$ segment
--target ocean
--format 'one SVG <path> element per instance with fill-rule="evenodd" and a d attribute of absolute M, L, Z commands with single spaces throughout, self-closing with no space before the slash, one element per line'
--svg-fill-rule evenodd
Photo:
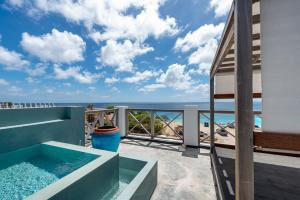
<path fill-rule="evenodd" d="M 130 103 L 126 102 L 120 103 L 115 103 L 92 103 L 94 106 L 94 108 L 105 108 L 108 106 L 127 106 L 130 108 L 135 108 L 140 109 L 138 108 L 157 109 L 183 109 L 185 105 L 198 105 L 199 110 L 209 110 L 209 102 L 168 102 L 146 103 L 141 102 L 135 103 Z M 215 114 L 215 121 L 220 124 L 226 124 L 234 122 L 234 114 Z M 219 110 L 234 111 L 234 102 L 215 102 L 215 110 Z M 91 103 L 56 103 L 56 105 L 63 106 L 81 106 L 86 107 Z M 170 120 L 176 116 L 176 113 L 164 112 L 160 112 L 156 114 L 167 116 Z M 253 102 L 253 110 L 257 111 L 261 111 L 261 102 Z M 255 125 L 261 128 L 262 121 L 259 116 L 255 116 Z M 209 122 L 209 119 L 201 115 L 200 119 L 200 123 Z M 182 124 L 182 117 L 179 117 L 175 120 L 177 124 Z"/>

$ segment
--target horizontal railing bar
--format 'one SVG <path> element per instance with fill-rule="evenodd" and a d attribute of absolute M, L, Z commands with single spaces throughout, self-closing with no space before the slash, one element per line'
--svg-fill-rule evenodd
<path fill-rule="evenodd" d="M 94 108 L 91 110 L 86 110 L 85 113 L 92 113 L 95 112 L 93 113 L 102 112 L 113 112 L 119 110 L 117 109 L 106 109 L 98 108 Z"/>
<path fill-rule="evenodd" d="M 147 111 L 162 112 L 184 112 L 183 108 L 182 110 L 176 109 L 155 109 L 141 108 L 142 109 L 138 108 L 130 108 L 126 110 L 133 111 Z"/>
<path fill-rule="evenodd" d="M 235 112 L 236 111 L 228 110 L 215 110 L 214 113 L 225 114 L 234 114 Z M 210 113 L 210 110 L 198 110 L 199 113 Z M 253 111 L 253 114 L 262 114 L 262 112 L 260 111 Z"/>

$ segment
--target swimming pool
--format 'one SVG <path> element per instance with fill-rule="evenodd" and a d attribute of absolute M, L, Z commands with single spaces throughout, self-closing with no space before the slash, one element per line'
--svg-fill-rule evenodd
<path fill-rule="evenodd" d="M 62 148 L 44 144 L 39 144 L 30 147 L 24 148 L 11 152 L 0 155 L 0 193 L 1 199 L 23 199 L 60 179 L 86 164 L 99 157 L 99 155 L 90 154 L 86 153 Z"/>
<path fill-rule="evenodd" d="M 74 199 L 123 199 L 150 199 L 151 195 L 155 188 L 157 181 L 157 163 L 153 161 L 146 161 L 142 159 L 123 157 L 115 153 L 52 141 L 28 147 L 0 155 L 0 195 L 1 199 Z"/>

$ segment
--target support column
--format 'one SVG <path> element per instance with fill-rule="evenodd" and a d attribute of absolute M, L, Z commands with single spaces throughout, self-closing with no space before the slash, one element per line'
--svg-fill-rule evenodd
<path fill-rule="evenodd" d="M 127 121 L 126 116 L 127 118 L 126 113 L 126 109 L 128 109 L 128 106 L 116 106 L 115 108 L 119 109 L 118 110 L 118 115 L 117 113 L 118 119 L 117 118 L 118 122 L 118 127 L 120 131 L 121 137 L 122 137 L 126 136 L 126 132 L 127 126 L 126 128 Z"/>
<path fill-rule="evenodd" d="M 210 78 L 210 150 L 212 154 L 215 146 L 215 129 L 214 124 L 215 126 L 214 119 L 214 76 Z"/>
<path fill-rule="evenodd" d="M 199 145 L 199 125 L 198 110 L 198 106 L 196 105 L 185 105 L 184 108 L 184 144 L 188 146 L 193 146 L 198 147 Z"/>
<path fill-rule="evenodd" d="M 236 138 L 235 137 L 236 145 L 235 175 L 236 199 L 239 200 L 254 200 L 254 185 L 253 148 L 253 105 L 252 92 L 253 94 L 252 83 L 253 76 L 252 67 L 252 0 L 235 0 L 234 21 L 235 28 L 234 26 L 235 36 L 234 34 L 235 48 L 235 102 Z"/>

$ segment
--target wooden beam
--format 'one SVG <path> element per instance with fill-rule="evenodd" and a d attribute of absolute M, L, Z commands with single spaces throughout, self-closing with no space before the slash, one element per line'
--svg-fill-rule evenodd
<path fill-rule="evenodd" d="M 217 99 L 234 99 L 235 97 L 235 95 L 233 94 L 214 94 L 214 98 Z M 261 93 L 253 93 L 253 98 L 261 98 L 262 94 L 261 96 Z"/>
<path fill-rule="evenodd" d="M 229 57 L 231 58 L 225 58 L 221 61 L 224 62 L 234 61 L 234 57 Z"/>
<path fill-rule="evenodd" d="M 228 17 L 220 40 L 220 44 L 219 45 L 212 63 L 212 66 L 210 72 L 211 77 L 214 76 L 221 61 L 225 56 L 231 47 L 233 43 L 233 34 L 234 36 L 233 23 L 234 7 L 232 4 L 232 6 L 229 13 L 229 17 Z"/>
<path fill-rule="evenodd" d="M 210 142 L 210 149 L 212 154 L 214 150 L 215 136 L 215 129 L 214 125 L 215 127 L 214 114 L 215 110 L 214 109 L 214 77 L 213 75 L 210 79 L 210 139 L 211 137 Z"/>
<path fill-rule="evenodd" d="M 258 33 L 252 35 L 252 40 L 260 40 L 260 34 Z"/>
<path fill-rule="evenodd" d="M 227 62 L 234 61 L 234 57 L 228 57 L 230 58 L 225 58 L 221 61 L 223 62 Z M 253 54 L 252 57 L 252 59 L 255 59 L 260 58 L 260 54 Z"/>
<path fill-rule="evenodd" d="M 255 45 L 257 46 L 252 46 L 252 51 L 256 51 L 260 50 L 260 45 Z M 234 52 L 234 49 L 230 49 L 228 52 L 228 54 L 234 54 L 235 50 Z"/>
<path fill-rule="evenodd" d="M 230 67 L 224 68 L 219 68 L 217 72 L 218 73 L 232 72 L 236 71 L 235 70 L 234 66 Z M 256 65 L 252 65 L 253 70 L 260 70 L 261 69 L 261 65 L 259 64 L 254 64 Z"/>
<path fill-rule="evenodd" d="M 236 139 L 235 137 L 236 147 L 235 172 L 235 184 L 236 200 L 254 200 L 254 175 L 253 152 L 253 102 L 252 95 L 253 88 L 252 49 L 253 51 L 252 44 L 252 0 L 235 0 L 234 19 L 234 28 L 235 32 L 234 36 L 235 46 L 235 60 L 236 64 L 235 75 L 235 109 L 236 131 Z"/>
<path fill-rule="evenodd" d="M 260 14 L 256 14 L 258 15 L 253 15 L 252 18 L 252 24 L 256 24 L 260 23 Z"/>
<path fill-rule="evenodd" d="M 223 61 L 221 65 L 220 63 L 219 70 L 223 68 L 225 68 L 225 69 L 229 67 L 233 67 L 234 69 L 235 63 L 236 62 L 225 62 Z M 252 60 L 253 65 L 253 69 L 256 68 L 257 68 L 258 64 L 260 68 L 261 63 L 261 59 L 259 58 L 255 58 L 253 59 Z"/>

